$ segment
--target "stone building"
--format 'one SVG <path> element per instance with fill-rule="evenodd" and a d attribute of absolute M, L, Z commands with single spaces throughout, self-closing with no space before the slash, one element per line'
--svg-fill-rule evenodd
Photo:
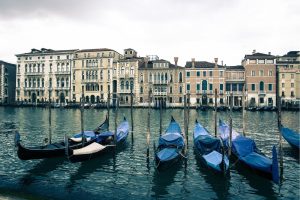
<path fill-rule="evenodd" d="M 138 95 L 138 101 L 140 106 L 146 106 L 148 103 L 148 93 L 151 89 L 152 93 L 151 105 L 155 107 L 159 106 L 161 101 L 163 107 L 178 107 L 183 106 L 183 96 L 185 93 L 185 78 L 184 74 L 185 68 L 178 66 L 178 57 L 174 57 L 175 64 L 172 64 L 168 61 L 161 59 L 157 56 L 146 56 L 143 63 L 139 67 L 139 71 L 138 80 L 139 84 Z"/>
<path fill-rule="evenodd" d="M 245 70 L 243 66 L 241 65 L 238 65 L 234 66 L 226 66 L 225 78 L 226 84 L 226 100 L 228 107 L 230 104 L 230 98 L 231 92 L 233 95 L 233 106 L 240 107 L 242 106 L 243 88 L 245 84 Z M 246 91 L 245 94 L 246 96 Z"/>
<path fill-rule="evenodd" d="M 122 55 L 114 50 L 105 48 L 101 48 L 97 49 L 85 49 L 74 52 L 74 66 L 72 72 L 72 98 L 73 102 L 79 102 L 83 93 L 85 97 L 85 103 L 106 103 L 108 99 L 108 94 L 113 92 L 114 94 L 116 91 L 116 85 L 113 85 L 113 76 L 114 78 L 116 71 L 112 69 L 115 62 L 124 57 Z M 111 88 L 112 84 L 114 88 Z"/>
<path fill-rule="evenodd" d="M 16 65 L 5 62 L 0 60 L 0 103 L 13 103 L 15 102 L 15 98 L 16 80 Z"/>
<path fill-rule="evenodd" d="M 248 106 L 255 106 L 259 107 L 266 106 L 276 106 L 276 57 L 269 52 L 268 54 L 258 53 L 254 50 L 252 54 L 246 55 L 243 60 L 242 63 L 245 69 L 246 82 L 247 86 L 247 100 Z"/>
<path fill-rule="evenodd" d="M 209 105 L 213 106 L 214 102 L 214 92 L 217 88 L 217 101 L 219 105 L 225 104 L 226 97 L 225 92 L 225 67 L 221 65 L 218 65 L 218 60 L 216 57 L 214 63 L 203 61 L 196 61 L 193 57 L 191 61 L 186 62 L 185 70 L 186 92 L 190 94 L 190 102 L 192 106 Z"/>
<path fill-rule="evenodd" d="M 299 87 L 300 81 L 300 51 L 290 51 L 285 55 L 280 57 L 279 56 L 277 60 L 278 80 L 278 94 L 281 98 L 283 105 L 288 104 L 295 104 L 297 101 L 299 105 L 300 97 L 300 85 Z"/>
<path fill-rule="evenodd" d="M 36 103 L 48 101 L 50 96 L 53 102 L 62 103 L 66 103 L 71 101 L 71 74 L 73 54 L 76 50 L 55 50 L 42 48 L 41 50 L 33 49 L 28 53 L 16 54 L 17 62 L 16 91 L 16 95 L 17 101 Z"/>

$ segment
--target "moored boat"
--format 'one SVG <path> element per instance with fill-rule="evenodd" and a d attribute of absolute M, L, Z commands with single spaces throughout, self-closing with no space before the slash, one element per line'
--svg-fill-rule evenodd
<path fill-rule="evenodd" d="M 256 146 L 255 141 L 249 138 L 243 136 L 236 132 L 237 131 L 232 130 L 232 154 L 235 160 L 236 159 L 245 166 L 253 171 L 259 175 L 260 175 L 273 180 L 275 183 L 279 183 L 279 174 L 278 165 L 277 152 L 275 146 L 273 146 L 272 153 L 272 160 L 260 152 Z M 219 132 L 222 139 L 227 147 L 229 146 L 229 139 L 230 129 L 227 124 L 220 120 L 219 123 Z"/>
<path fill-rule="evenodd" d="M 285 127 L 281 127 L 281 133 L 284 139 L 294 148 L 300 150 L 300 134 L 290 129 Z"/>
<path fill-rule="evenodd" d="M 167 129 L 164 135 L 160 136 L 159 140 L 159 144 L 156 150 L 155 154 L 155 158 L 156 168 L 159 170 L 165 169 L 171 166 L 177 162 L 183 155 L 184 143 L 184 139 L 179 124 L 175 121 L 173 117 L 171 117 L 171 120 Z"/>
<path fill-rule="evenodd" d="M 229 161 L 227 155 L 225 155 L 224 149 L 223 147 L 222 140 L 218 138 L 212 136 L 207 129 L 206 129 L 196 120 L 193 134 L 194 144 L 195 149 L 201 160 L 203 164 L 217 172 L 225 173 L 228 171 L 229 167 Z"/>
<path fill-rule="evenodd" d="M 65 148 L 66 144 L 64 140 L 62 141 L 57 142 L 45 145 L 38 146 L 26 147 L 22 144 L 21 143 L 20 135 L 17 131 L 15 137 L 15 144 L 17 148 L 17 154 L 20 160 L 40 159 L 63 156 L 65 155 Z M 108 128 L 108 118 L 106 118 L 104 122 L 94 130 L 92 131 L 84 131 L 84 134 L 80 133 L 75 134 L 74 136 L 69 139 L 69 145 L 74 149 L 81 148 L 82 144 L 87 145 L 91 144 L 97 137 L 100 133 L 105 132 Z M 84 138 L 84 143 L 82 143 L 82 138 Z"/>

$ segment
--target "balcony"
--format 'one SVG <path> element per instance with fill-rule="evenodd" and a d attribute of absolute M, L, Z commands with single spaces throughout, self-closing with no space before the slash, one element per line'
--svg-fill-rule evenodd
<path fill-rule="evenodd" d="M 27 91 L 43 91 L 46 89 L 43 87 L 24 87 L 24 90 Z"/>
<path fill-rule="evenodd" d="M 97 83 L 100 81 L 97 79 L 86 79 L 82 80 L 82 83 Z"/>
<path fill-rule="evenodd" d="M 226 91 L 226 94 L 229 95 L 232 93 L 234 95 L 242 95 L 242 91 Z"/>
<path fill-rule="evenodd" d="M 55 90 L 58 91 L 67 91 L 71 89 L 68 87 L 56 87 Z"/>
<path fill-rule="evenodd" d="M 131 90 L 127 90 L 123 89 L 125 90 L 120 90 L 119 93 L 122 94 L 131 94 Z"/>
<path fill-rule="evenodd" d="M 158 80 L 154 80 L 153 83 L 155 85 L 164 85 L 169 84 L 169 81 L 166 80 L 162 81 Z"/>
<path fill-rule="evenodd" d="M 134 78 L 134 74 L 119 74 L 119 78 Z"/>
<path fill-rule="evenodd" d="M 154 91 L 153 94 L 155 96 L 167 96 L 167 92 L 162 92 Z"/>
<path fill-rule="evenodd" d="M 55 75 L 70 75 L 71 72 L 69 71 L 57 71 L 56 70 Z"/>
<path fill-rule="evenodd" d="M 262 90 L 260 90 L 259 92 L 258 90 L 258 95 L 264 95 L 262 96 L 266 95 L 266 91 Z"/>
<path fill-rule="evenodd" d="M 25 72 L 25 75 L 28 76 L 42 76 L 46 74 L 43 72 Z"/>

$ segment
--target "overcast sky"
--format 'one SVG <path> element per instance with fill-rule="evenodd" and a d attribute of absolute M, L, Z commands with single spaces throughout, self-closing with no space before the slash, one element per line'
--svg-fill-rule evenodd
<path fill-rule="evenodd" d="M 108 0 L 0 0 L 0 60 L 11 62 L 16 62 L 15 54 L 29 52 L 31 48 L 72 49 L 77 48 L 81 49 L 88 48 L 111 48 L 123 54 L 123 48 L 132 48 L 137 50 L 139 56 L 152 55 L 157 55 L 172 62 L 175 56 L 179 56 L 179 64 L 183 66 L 194 57 L 199 61 L 212 61 L 216 57 L 228 65 L 239 65 L 245 54 L 251 53 L 253 49 L 265 53 L 270 52 L 275 55 L 281 55 L 291 50 L 300 50 L 300 0 L 146 0 L 122 0 L 118 1 Z"/>

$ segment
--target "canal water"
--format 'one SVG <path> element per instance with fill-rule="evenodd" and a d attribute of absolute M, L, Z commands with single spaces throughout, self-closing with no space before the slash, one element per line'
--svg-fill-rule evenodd
<path fill-rule="evenodd" d="M 18 159 L 14 145 L 14 129 L 20 130 L 22 143 L 28 146 L 33 145 L 42 145 L 49 132 L 48 119 L 48 110 L 41 108 L 14 108 L 0 107 L 0 199 L 99 199 L 103 198 L 112 199 L 300 199 L 300 179 L 299 155 L 284 140 L 283 144 L 284 162 L 284 182 L 279 186 L 266 179 L 262 178 L 235 165 L 231 168 L 229 177 L 217 175 L 202 167 L 196 158 L 193 150 L 192 133 L 194 122 L 196 118 L 213 133 L 213 112 L 190 110 L 190 117 L 187 165 L 183 162 L 169 171 L 158 173 L 155 169 L 153 159 L 153 142 L 157 142 L 159 134 L 159 110 L 151 110 L 151 130 L 150 161 L 147 165 L 146 156 L 146 141 L 147 109 L 134 109 L 134 127 L 133 140 L 129 134 L 126 146 L 118 150 L 116 157 L 111 154 L 86 162 L 73 164 L 64 158 L 22 161 Z M 271 157 L 271 150 L 273 145 L 279 145 L 279 134 L 276 123 L 277 118 L 275 112 L 246 112 L 246 132 L 248 136 L 254 139 L 262 152 Z M 52 109 L 52 141 L 62 140 L 65 134 L 70 136 L 80 131 L 80 109 Z M 84 110 L 84 129 L 93 129 L 104 120 L 107 110 L 91 110 Z M 168 124 L 172 114 L 183 130 L 183 109 L 178 109 L 162 111 L 163 130 Z M 282 112 L 282 121 L 284 125 L 299 131 L 299 112 Z M 233 112 L 233 128 L 242 131 L 242 112 Z M 130 109 L 119 108 L 119 123 L 125 115 L 131 123 L 130 114 Z M 229 113 L 219 112 L 219 117 L 227 121 Z M 114 111 L 111 109 L 111 129 L 114 130 Z"/>

